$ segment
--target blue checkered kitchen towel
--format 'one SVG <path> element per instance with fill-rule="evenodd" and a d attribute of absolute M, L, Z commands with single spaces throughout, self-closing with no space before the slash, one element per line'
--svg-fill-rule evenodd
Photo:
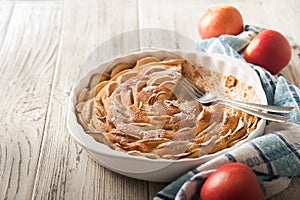
<path fill-rule="evenodd" d="M 247 164 L 254 171 L 267 198 L 287 188 L 293 176 L 300 176 L 300 90 L 288 81 L 282 76 L 273 76 L 265 70 L 257 66 L 251 65 L 260 78 L 268 100 L 269 104 L 273 105 L 288 106 L 294 106 L 296 107 L 290 115 L 291 119 L 290 123 L 281 123 L 269 122 L 266 128 L 265 134 L 253 140 L 238 147 L 238 148 L 205 163 L 181 176 L 180 178 L 171 183 L 153 197 L 156 200 L 165 200 L 178 199 L 182 200 L 195 199 L 199 199 L 199 192 L 201 187 L 205 180 L 211 173 L 224 164 L 232 162 L 239 162 Z M 247 25 L 244 32 L 237 36 L 224 35 L 218 38 L 216 38 L 200 41 L 198 45 L 199 49 L 210 52 L 223 54 L 237 58 L 242 59 L 241 54 L 245 48 L 253 38 L 261 29 Z"/>

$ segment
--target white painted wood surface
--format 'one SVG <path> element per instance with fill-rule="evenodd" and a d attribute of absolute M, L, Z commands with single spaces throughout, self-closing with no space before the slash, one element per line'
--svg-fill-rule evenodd
<path fill-rule="evenodd" d="M 172 30 L 184 35 L 194 40 L 199 40 L 196 28 L 200 16 L 210 7 L 224 3 L 218 0 L 187 1 L 173 0 L 116 0 L 112 1 L 98 0 L 59 0 L 25 1 L 2 1 L 0 5 L 0 133 L 0 199 L 131 199 L 135 200 L 146 199 L 151 199 L 154 194 L 165 186 L 165 184 L 149 182 L 128 178 L 117 174 L 101 166 L 91 159 L 84 149 L 70 137 L 66 127 L 67 102 L 72 85 L 78 74 L 82 65 L 90 53 L 99 45 L 111 37 L 126 31 L 134 30 L 140 28 L 156 28 Z M 300 3 L 296 0 L 291 1 L 277 0 L 249 0 L 245 1 L 233 0 L 226 2 L 236 7 L 242 12 L 246 24 L 253 24 L 278 30 L 294 39 L 295 44 L 300 44 Z M 298 199 L 300 195 L 300 177 L 295 177 L 287 189 L 271 198 L 273 200 L 285 199 L 294 200 Z M 293 64 L 286 68 L 283 72 L 291 81 L 299 86 L 300 66 Z M 142 39 L 141 43 L 147 43 L 146 39 Z M 130 45 L 124 41 L 123 45 Z"/>

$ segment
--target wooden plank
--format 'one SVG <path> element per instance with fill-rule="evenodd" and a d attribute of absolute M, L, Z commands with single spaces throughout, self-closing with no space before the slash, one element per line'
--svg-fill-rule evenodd
<path fill-rule="evenodd" d="M 198 39 L 198 34 L 196 29 L 199 12 L 200 3 L 197 7 L 194 1 L 159 1 L 144 0 L 139 2 L 139 27 L 142 29 L 148 29 L 153 30 L 154 34 L 145 34 L 145 36 L 141 38 L 141 45 L 144 46 L 160 47 L 161 48 L 172 49 L 181 48 L 186 49 L 185 47 L 190 45 L 191 42 L 196 42 Z"/>
<path fill-rule="evenodd" d="M 1 14 L 0 21 L 0 47 L 2 47 L 2 44 L 6 35 L 8 27 L 11 17 L 13 11 L 14 3 L 15 2 L 2 2 L 0 6 L 0 16 Z"/>
<path fill-rule="evenodd" d="M 4 19 L 1 11 L 1 35 L 5 32 L 5 26 L 7 30 L 1 46 L 0 59 L 0 100 L 0 183 L 0 199 L 30 199 L 35 178 L 40 149 L 50 93 L 59 40 L 61 20 L 62 4 L 56 2 L 50 3 L 42 3 L 15 2 L 12 8 L 6 1 L 7 8 L 0 6 L 2 11 L 5 10 L 4 15 L 11 16 L 10 19 Z M 10 8 L 14 9 L 10 15 Z M 9 24 L 2 23 L 5 21 L 9 22 Z"/>
<path fill-rule="evenodd" d="M 138 200 L 143 199 L 147 199 L 147 182 L 136 180 L 119 175 L 108 170 L 96 163 L 92 159 L 81 146 L 77 145 L 69 135 L 66 125 L 66 118 L 69 93 L 84 61 L 89 54 L 99 45 L 112 36 L 122 32 L 132 30 L 137 28 L 136 8 L 136 1 L 107 1 L 103 0 L 99 1 L 93 1 L 70 0 L 65 2 L 63 21 L 63 28 L 62 43 L 60 49 L 60 58 L 57 63 L 52 95 L 50 100 L 49 113 L 45 129 L 45 133 L 39 166 L 33 196 L 34 199 L 134 199 Z M 125 46 L 128 41 L 124 41 Z"/>

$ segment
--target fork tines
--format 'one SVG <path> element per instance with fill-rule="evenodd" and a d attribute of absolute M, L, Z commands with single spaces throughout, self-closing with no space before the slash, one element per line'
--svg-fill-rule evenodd
<path fill-rule="evenodd" d="M 178 82 L 178 87 L 180 87 L 181 91 L 185 93 L 190 97 L 195 98 L 200 98 L 204 96 L 207 92 L 207 91 L 197 85 L 192 81 L 184 77 L 181 77 Z"/>

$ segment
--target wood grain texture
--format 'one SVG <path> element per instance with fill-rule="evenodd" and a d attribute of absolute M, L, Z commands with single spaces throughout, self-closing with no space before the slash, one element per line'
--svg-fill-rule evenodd
<path fill-rule="evenodd" d="M 45 129 L 45 133 L 37 177 L 33 194 L 33 198 L 38 199 L 137 199 L 147 199 L 147 182 L 136 180 L 119 175 L 108 170 L 93 161 L 81 147 L 75 143 L 68 133 L 66 126 L 66 122 L 67 108 L 69 93 L 77 76 L 80 69 L 86 58 L 96 47 L 109 38 L 119 33 L 137 28 L 136 6 L 135 1 L 89 1 L 65 1 L 63 20 L 63 28 L 62 41 L 60 49 L 60 58 L 57 63 L 56 71 L 53 86 L 53 90 L 49 108 L 49 114 Z M 126 16 L 121 19 L 120 16 Z"/>
<path fill-rule="evenodd" d="M 1 13 L 1 22 L 7 15 L 9 24 L 0 23 L 1 29 L 1 36 L 6 31 L 3 38 L 1 38 L 0 67 L 0 72 L 1 76 L 0 83 L 0 156 L 0 199 L 30 199 L 34 182 L 43 134 L 44 124 L 46 117 L 53 75 L 59 40 L 60 28 L 61 23 L 60 18 L 62 9 L 61 4 L 53 3 L 30 3 L 16 2 L 13 4 L 3 4 L 7 7 L 0 6 L 5 12 Z"/>
<path fill-rule="evenodd" d="M 12 2 L 2 2 L 0 6 L 0 11 L 1 15 L 0 20 L 0 45 L 2 48 L 2 44 L 6 35 L 8 27 L 10 22 L 11 16 L 13 12 L 14 3 Z"/>

